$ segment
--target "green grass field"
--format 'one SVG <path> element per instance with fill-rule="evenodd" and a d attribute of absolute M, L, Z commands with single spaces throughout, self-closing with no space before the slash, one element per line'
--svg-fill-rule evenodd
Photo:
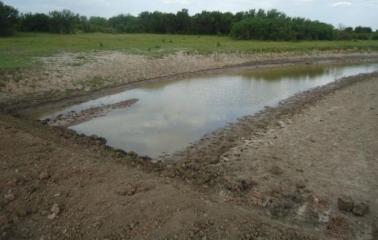
<path fill-rule="evenodd" d="M 64 51 L 76 52 L 84 51 L 118 50 L 131 53 L 157 56 L 178 51 L 186 51 L 190 53 L 208 54 L 214 52 L 241 52 L 250 53 L 285 52 L 296 51 L 301 52 L 315 50 L 351 49 L 358 50 L 378 50 L 378 41 L 313 41 L 291 42 L 244 41 L 234 40 L 228 37 L 210 36 L 166 35 L 154 34 L 106 34 L 102 33 L 84 34 L 65 35 L 32 33 L 21 33 L 13 37 L 0 38 L 0 69 L 9 69 L 13 68 L 33 66 L 35 57 L 47 56 Z"/>

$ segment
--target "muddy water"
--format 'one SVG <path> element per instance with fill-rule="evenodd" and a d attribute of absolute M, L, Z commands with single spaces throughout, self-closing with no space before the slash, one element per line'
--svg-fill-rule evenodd
<path fill-rule="evenodd" d="M 378 64 L 364 64 L 362 65 L 301 66 L 259 70 L 245 70 L 235 73 L 213 75 L 182 80 L 147 84 L 143 87 L 129 90 L 116 94 L 104 97 L 65 109 L 66 112 L 73 110 L 78 111 L 103 104 L 111 104 L 123 101 L 127 99 L 140 99 L 137 103 L 126 109 L 115 109 L 105 115 L 71 127 L 78 132 L 90 135 L 95 134 L 106 138 L 110 146 L 128 151 L 132 150 L 142 155 L 148 155 L 152 157 L 157 157 L 164 153 L 171 153 L 184 148 L 190 143 L 195 141 L 205 134 L 224 126 L 229 122 L 236 121 L 239 117 L 253 114 L 267 106 L 274 106 L 280 101 L 302 91 L 331 82 L 341 77 L 363 73 L 378 71 Z"/>

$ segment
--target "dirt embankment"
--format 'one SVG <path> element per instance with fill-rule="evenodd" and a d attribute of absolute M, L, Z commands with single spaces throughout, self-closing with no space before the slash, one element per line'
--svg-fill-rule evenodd
<path fill-rule="evenodd" d="M 129 99 L 127 100 L 112 104 L 97 106 L 99 107 L 93 107 L 79 111 L 72 111 L 65 113 L 63 113 L 53 118 L 46 118 L 42 120 L 42 124 L 47 124 L 51 126 L 56 126 L 67 127 L 71 126 L 102 116 L 106 115 L 110 110 L 118 109 L 127 108 L 136 103 L 139 99 Z"/>
<path fill-rule="evenodd" d="M 66 129 L 43 126 L 37 122 L 0 115 L 0 239 L 226 239 L 376 239 L 378 235 L 378 185 L 378 140 L 378 73 L 347 78 L 295 96 L 285 101 L 278 108 L 269 108 L 252 117 L 245 117 L 238 122 L 207 136 L 196 144 L 177 154 L 165 163 L 153 163 L 134 154 L 114 150 L 106 146 L 104 139 L 80 136 Z"/>
<path fill-rule="evenodd" d="M 200 55 L 179 53 L 156 58 L 119 52 L 81 53 L 64 53 L 54 56 L 41 58 L 38 67 L 27 69 L 21 69 L 1 72 L 0 104 L 1 108 L 14 108 L 14 106 L 30 106 L 33 102 L 38 103 L 70 97 L 92 94 L 94 90 L 113 88 L 117 86 L 128 86 L 132 83 L 136 83 L 151 80 L 161 80 L 169 78 L 175 78 L 192 73 L 199 73 L 205 71 L 219 71 L 227 68 L 242 67 L 265 67 L 280 66 L 301 63 L 318 63 L 323 62 L 343 63 L 365 61 L 374 61 L 378 59 L 378 53 L 372 52 L 361 53 L 345 52 L 319 52 L 315 51 L 307 53 L 280 53 L 258 54 L 222 54 Z"/>
<path fill-rule="evenodd" d="M 276 108 L 268 108 L 254 116 L 242 118 L 236 123 L 207 135 L 198 142 L 168 159 L 168 169 L 164 171 L 166 176 L 177 176 L 200 186 L 205 186 L 221 195 L 227 192 L 232 192 L 234 196 L 239 196 L 238 205 L 262 208 L 271 216 L 296 225 L 305 226 L 309 224 L 324 231 L 332 230 L 335 235 L 343 239 L 376 239 L 378 231 L 378 177 L 377 173 L 378 169 L 378 72 L 371 74 L 364 74 L 345 78 L 330 84 L 299 94 L 284 101 Z M 366 205 L 370 206 L 370 213 L 361 219 L 358 212 L 353 215 L 353 203 L 367 211 Z M 345 199 L 351 204 L 348 208 L 339 204 Z"/>

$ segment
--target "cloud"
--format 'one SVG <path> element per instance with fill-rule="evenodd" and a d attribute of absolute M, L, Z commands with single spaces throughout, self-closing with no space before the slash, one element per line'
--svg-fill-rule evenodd
<path fill-rule="evenodd" d="M 330 5 L 333 7 L 346 6 L 350 6 L 353 4 L 351 2 L 345 1 L 338 1 L 340 2 L 336 2 Z"/>

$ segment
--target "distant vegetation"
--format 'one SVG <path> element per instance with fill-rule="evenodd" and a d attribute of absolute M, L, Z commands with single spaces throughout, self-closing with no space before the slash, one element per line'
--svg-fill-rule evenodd
<path fill-rule="evenodd" d="M 245 12 L 239 12 L 235 14 L 228 12 L 224 13 L 217 11 L 210 12 L 206 11 L 190 16 L 187 9 L 183 9 L 175 14 L 171 13 L 153 12 L 142 12 L 138 16 L 126 15 L 120 15 L 109 18 L 97 17 L 92 17 L 88 18 L 74 13 L 69 10 L 57 11 L 53 11 L 48 14 L 40 13 L 33 13 L 19 14 L 17 10 L 10 6 L 4 5 L 0 0 L 0 36 L 12 35 L 16 30 L 24 32 L 40 32 L 59 33 L 66 34 L 78 32 L 130 33 L 191 34 L 222 35 L 231 35 L 234 39 L 275 40 L 275 41 L 282 40 L 348 40 L 355 39 L 366 40 L 371 39 L 378 40 L 378 31 L 374 32 L 370 27 L 363 27 L 335 29 L 332 25 L 302 18 L 293 18 L 275 10 L 263 11 L 265 10 L 252 10 Z"/>
<path fill-rule="evenodd" d="M 14 8 L 10 6 L 4 5 L 0 0 L 0 36 L 12 35 L 14 33 L 18 19 L 18 11 Z"/>

